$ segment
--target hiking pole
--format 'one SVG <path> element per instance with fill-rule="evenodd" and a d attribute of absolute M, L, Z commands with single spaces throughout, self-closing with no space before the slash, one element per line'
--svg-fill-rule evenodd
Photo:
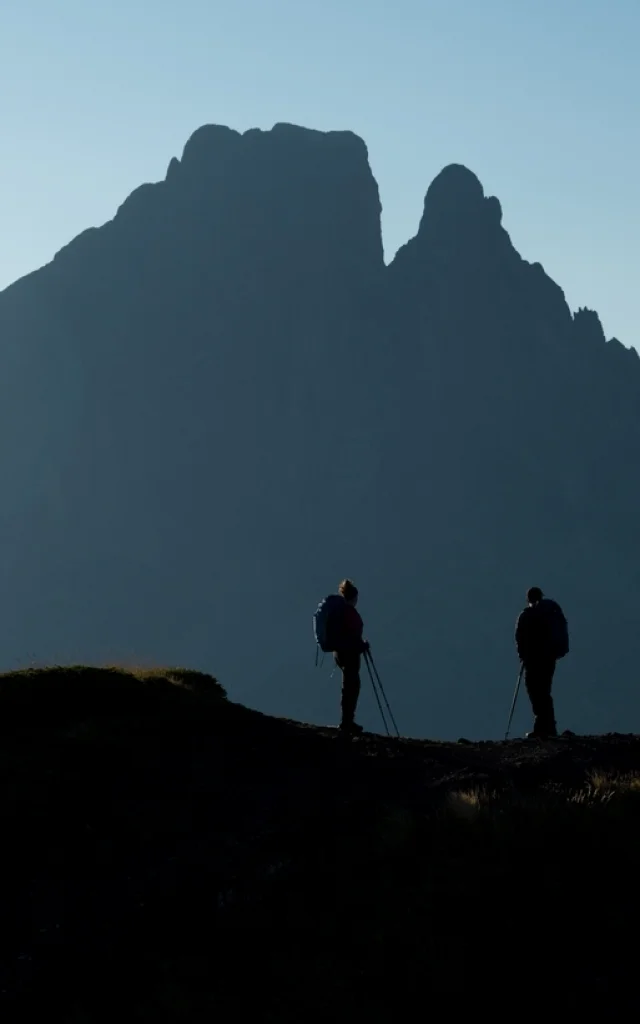
<path fill-rule="evenodd" d="M 398 728 L 387 698 L 376 666 L 370 651 L 366 651 L 365 654 L 365 658 L 372 669 L 379 687 L 395 731 L 397 737 L 400 738 L 400 736 Z"/>
<path fill-rule="evenodd" d="M 513 717 L 520 686 L 523 674 L 524 664 L 522 662 L 520 669 L 512 702 L 505 738 L 506 741 L 509 737 L 509 733 Z"/>
<path fill-rule="evenodd" d="M 374 693 L 385 729 L 387 736 L 391 736 L 384 713 L 373 674 L 372 673 L 369 661 L 365 652 L 365 662 L 369 675 Z"/>

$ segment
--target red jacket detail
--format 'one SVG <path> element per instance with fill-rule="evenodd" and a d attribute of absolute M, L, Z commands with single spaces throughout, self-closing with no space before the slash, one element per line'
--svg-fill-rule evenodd
<path fill-rule="evenodd" d="M 363 635 L 363 621 L 356 608 L 347 604 L 343 616 L 341 635 L 341 647 L 350 650 L 356 650 L 360 653 L 364 650 Z"/>

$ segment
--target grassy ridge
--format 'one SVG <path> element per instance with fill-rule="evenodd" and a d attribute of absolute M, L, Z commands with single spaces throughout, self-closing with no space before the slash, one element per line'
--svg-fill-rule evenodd
<path fill-rule="evenodd" d="M 628 1011 L 640 1005 L 634 987 L 635 947 L 626 937 L 640 910 L 636 881 L 640 844 L 640 743 L 633 737 L 580 740 L 544 750 L 521 744 L 469 745 L 399 742 L 380 737 L 346 744 L 332 732 L 262 716 L 229 701 L 215 679 L 185 670 L 61 668 L 0 676 L 0 799 L 3 812 L 0 901 L 0 1007 L 15 1015 L 43 1013 L 72 1021 L 108 1021 L 125 1008 L 131 1019 L 181 1021 L 258 1012 L 262 1020 L 285 1021 L 325 1014 L 338 1019 L 386 1019 L 417 1004 L 425 1014 L 436 1010 L 585 1010 Z"/>

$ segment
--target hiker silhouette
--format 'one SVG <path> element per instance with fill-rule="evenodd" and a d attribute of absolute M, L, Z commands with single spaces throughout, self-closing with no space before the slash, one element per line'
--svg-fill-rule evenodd
<path fill-rule="evenodd" d="M 546 598 L 539 587 L 531 587 L 527 593 L 527 606 L 519 615 L 516 626 L 515 639 L 518 654 L 523 665 L 525 685 L 534 716 L 533 730 L 526 735 L 530 738 L 543 738 L 557 735 L 554 704 L 552 694 L 552 687 L 557 661 L 568 653 L 569 645 L 567 621 L 559 604 L 550 598 Z"/>
<path fill-rule="evenodd" d="M 356 607 L 358 600 L 358 589 L 350 579 L 343 579 L 338 588 L 338 593 L 327 597 L 320 604 L 314 617 L 314 629 L 318 645 L 323 652 L 333 652 L 335 662 L 342 672 L 341 716 L 340 731 L 349 734 L 360 734 L 364 730 L 354 720 L 361 687 L 360 671 L 362 654 L 369 650 L 369 643 L 363 639 L 363 621 Z"/>

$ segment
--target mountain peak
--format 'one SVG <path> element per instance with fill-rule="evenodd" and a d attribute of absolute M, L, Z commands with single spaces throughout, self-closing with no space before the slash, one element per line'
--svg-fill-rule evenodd
<path fill-rule="evenodd" d="M 220 160 L 237 151 L 242 142 L 242 135 L 237 131 L 222 125 L 207 124 L 199 128 L 193 133 L 185 144 L 180 162 L 183 169 L 195 165 L 199 166 L 206 165 Z"/>
<path fill-rule="evenodd" d="M 447 166 L 437 175 L 427 190 L 419 233 L 462 231 L 466 234 L 475 234 L 479 231 L 494 231 L 500 227 L 502 219 L 502 210 L 499 200 L 493 196 L 486 197 L 481 183 L 477 176 L 464 165 L 454 163 Z"/>
<path fill-rule="evenodd" d="M 431 183 L 427 193 L 427 200 L 443 202 L 452 201 L 460 201 L 471 204 L 481 202 L 484 198 L 484 189 L 476 174 L 464 165 L 455 162 L 444 167 Z"/>
<path fill-rule="evenodd" d="M 285 122 L 278 122 L 270 129 L 251 128 L 242 133 L 223 125 L 207 124 L 200 127 L 192 134 L 185 145 L 180 160 L 174 157 L 170 163 L 167 177 L 174 176 L 178 169 L 188 172 L 206 173 L 237 158 L 241 159 L 249 154 L 261 160 L 269 153 L 279 153 L 286 159 L 295 159 L 305 155 L 322 154 L 324 158 L 339 160 L 341 165 L 339 169 L 342 174 L 348 174 L 365 169 L 370 174 L 367 148 L 364 140 L 351 131 L 321 131 Z M 351 167 L 346 166 L 347 161 L 351 162 Z"/>

